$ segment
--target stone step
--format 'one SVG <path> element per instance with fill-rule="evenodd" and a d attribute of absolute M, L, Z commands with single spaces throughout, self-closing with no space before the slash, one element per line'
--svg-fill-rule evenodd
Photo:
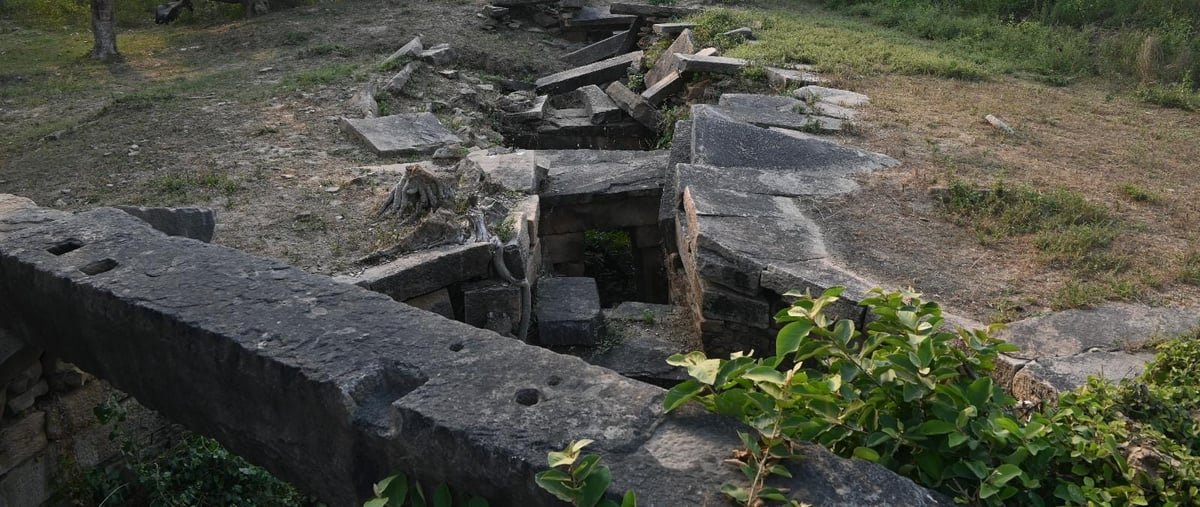
<path fill-rule="evenodd" d="M 536 298 L 536 310 L 539 338 L 542 344 L 548 346 L 566 346 L 581 345 L 592 346 L 597 343 L 601 326 L 601 309 L 598 289 L 594 279 L 582 277 L 552 277 L 539 280 Z"/>

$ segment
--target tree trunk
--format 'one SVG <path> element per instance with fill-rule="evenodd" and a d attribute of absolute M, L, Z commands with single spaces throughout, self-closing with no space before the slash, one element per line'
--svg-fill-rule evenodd
<path fill-rule="evenodd" d="M 92 59 L 107 60 L 119 57 L 116 40 L 113 5 L 115 0 L 91 0 L 91 20 L 94 39 L 94 45 L 91 54 Z"/>

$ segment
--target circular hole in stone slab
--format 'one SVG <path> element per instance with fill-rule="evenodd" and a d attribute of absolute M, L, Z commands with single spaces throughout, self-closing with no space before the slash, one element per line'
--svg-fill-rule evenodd
<path fill-rule="evenodd" d="M 562 381 L 561 377 L 555 375 L 551 375 L 547 380 L 547 384 L 550 386 L 555 386 L 559 385 Z"/>
<path fill-rule="evenodd" d="M 540 399 L 540 393 L 537 389 L 527 388 L 518 390 L 515 397 L 516 402 L 525 406 L 531 406 L 537 403 Z"/>
<path fill-rule="evenodd" d="M 449 350 L 456 352 L 461 351 L 464 347 L 465 346 L 461 343 L 454 343 L 449 346 Z"/>

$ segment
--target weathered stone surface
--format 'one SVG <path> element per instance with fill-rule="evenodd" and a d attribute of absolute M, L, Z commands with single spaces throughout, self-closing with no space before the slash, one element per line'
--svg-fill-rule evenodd
<path fill-rule="evenodd" d="M 773 67 L 766 67 L 765 70 L 770 86 L 780 90 L 798 86 L 817 85 L 827 83 L 828 79 L 823 77 L 809 69 L 788 69 Z"/>
<path fill-rule="evenodd" d="M 702 10 L 698 8 L 669 5 L 650 5 L 637 3 L 617 2 L 610 5 L 610 12 L 614 14 L 625 14 L 651 18 L 667 18 L 682 17 L 697 13 Z"/>
<path fill-rule="evenodd" d="M 621 110 L 628 114 L 645 127 L 652 130 L 657 130 L 662 121 L 662 117 L 658 110 L 640 95 L 632 91 L 621 82 L 614 82 L 605 87 L 605 92 Z"/>
<path fill-rule="evenodd" d="M 18 339 L 0 330 L 0 386 L 8 387 L 9 383 L 21 377 L 31 366 L 39 361 L 39 357 L 42 353 L 39 349 L 27 345 Z M 0 387 L 1 392 L 7 390 Z"/>
<path fill-rule="evenodd" d="M 691 54 L 675 53 L 678 63 L 680 72 L 711 73 L 736 74 L 749 63 L 745 59 L 715 56 L 710 56 Z"/>
<path fill-rule="evenodd" d="M 574 16 L 564 21 L 563 26 L 564 30 L 574 30 L 585 29 L 589 30 L 610 28 L 615 29 L 627 28 L 636 20 L 637 16 L 622 14 L 613 14 L 608 5 L 602 6 L 586 6 L 577 11 Z"/>
<path fill-rule="evenodd" d="M 736 120 L 720 109 L 706 105 L 695 105 L 692 110 L 693 123 L 692 156 L 693 163 L 725 167 L 771 167 L 813 171 L 831 175 L 845 175 L 859 172 L 875 170 L 897 164 L 892 159 L 814 139 L 797 139 L 781 133 L 764 129 Z"/>
<path fill-rule="evenodd" d="M 666 359 L 673 354 L 702 349 L 702 344 L 687 331 L 687 326 L 678 320 L 686 318 L 686 311 L 670 306 L 636 302 L 625 302 L 612 309 L 603 311 L 606 334 L 616 342 L 582 356 L 589 363 L 608 368 L 624 376 L 668 388 L 688 378 L 686 370 L 667 364 Z"/>
<path fill-rule="evenodd" d="M 645 75 L 645 83 L 649 88 L 657 85 L 671 74 L 680 71 L 680 62 L 676 54 L 694 54 L 697 50 L 695 38 L 692 30 L 685 28 L 667 49 L 663 51 L 654 65 Z"/>
<path fill-rule="evenodd" d="M 487 5 L 483 7 L 483 12 L 489 17 L 495 19 L 499 19 L 504 17 L 508 15 L 511 8 L 494 5 Z"/>
<path fill-rule="evenodd" d="M 424 50 L 424 48 L 420 37 L 416 37 L 393 53 L 384 60 L 381 65 L 386 66 L 402 58 L 417 58 Z"/>
<path fill-rule="evenodd" d="M 1134 348 L 1158 338 L 1169 338 L 1200 327 L 1200 310 L 1193 308 L 1152 308 L 1141 305 L 1122 303 L 1108 303 L 1097 308 L 1084 310 L 1066 310 L 1009 324 L 997 336 L 1019 347 L 1020 351 L 1012 353 L 1017 358 L 1032 359 L 1071 356 L 1091 350 L 1113 351 Z"/>
<path fill-rule="evenodd" d="M 564 93 L 590 84 L 601 85 L 626 77 L 630 67 L 640 63 L 643 56 L 642 51 L 636 51 L 540 78 L 534 83 L 538 94 L 553 94 Z"/>
<path fill-rule="evenodd" d="M 14 421 L 6 421 L 5 427 L 0 430 L 0 476 L 6 474 L 26 460 L 36 455 L 46 447 L 47 443 L 45 432 L 45 413 L 40 411 L 28 414 Z"/>
<path fill-rule="evenodd" d="M 855 120 L 858 116 L 858 112 L 853 109 L 835 104 L 827 101 L 820 100 L 810 103 L 802 102 L 797 111 L 813 115 L 845 120 Z"/>
<path fill-rule="evenodd" d="M 626 52 L 630 47 L 630 38 L 636 40 L 637 35 L 631 30 L 625 30 L 593 44 L 567 54 L 561 58 L 572 65 L 581 66 L 600 61 Z"/>
<path fill-rule="evenodd" d="M 1100 351 L 1089 351 L 1071 356 L 1040 359 L 1027 364 L 1015 374 L 1012 384 L 1012 394 L 1020 400 L 1044 401 L 1051 404 L 1057 401 L 1058 393 L 1073 390 L 1086 384 L 1089 376 L 1097 376 L 1113 382 L 1139 375 L 1154 357 L 1154 353 L 1135 353 Z"/>
<path fill-rule="evenodd" d="M 492 0 L 490 3 L 495 6 L 510 7 L 526 6 L 540 4 L 550 3 L 556 0 Z"/>
<path fill-rule="evenodd" d="M 595 85 L 588 85 L 573 91 L 574 98 L 582 104 L 592 124 L 601 124 L 619 120 L 622 116 L 622 111 L 602 89 Z"/>
<path fill-rule="evenodd" d="M 506 121 L 513 121 L 520 122 L 542 120 L 545 116 L 546 106 L 548 99 L 547 95 L 542 95 L 535 98 L 528 109 L 521 111 L 503 114 Z"/>
<path fill-rule="evenodd" d="M 420 52 L 419 59 L 436 66 L 443 66 L 453 64 L 457 59 L 457 53 L 447 44 L 443 43 Z"/>
<path fill-rule="evenodd" d="M 15 392 L 11 392 L 7 402 L 7 413 L 10 415 L 16 415 L 32 407 L 38 397 L 42 396 L 50 392 L 49 385 L 45 378 L 31 385 L 31 386 L 19 394 Z"/>
<path fill-rule="evenodd" d="M 358 119 L 341 118 L 344 130 L 360 138 L 371 150 L 380 155 L 404 155 L 432 153 L 442 146 L 462 142 L 457 136 L 444 127 L 432 112 L 391 115 L 377 118 Z"/>
<path fill-rule="evenodd" d="M 676 168 L 676 178 L 681 188 L 690 185 L 702 188 L 725 188 L 736 192 L 789 197 L 825 197 L 848 193 L 857 190 L 858 186 L 852 179 L 830 175 L 825 177 L 818 171 L 785 169 L 779 168 L 722 168 L 702 165 L 678 164 Z"/>
<path fill-rule="evenodd" d="M 845 507 L 868 506 L 912 506 L 953 505 L 949 499 L 911 483 L 897 483 L 889 477 L 892 473 L 867 461 L 856 459 L 847 460 L 838 457 L 823 447 L 815 445 L 798 448 L 796 462 L 805 464 L 802 470 L 796 470 L 789 466 L 792 478 L 784 480 L 780 486 L 787 489 L 789 498 L 801 499 L 812 505 Z"/>
<path fill-rule="evenodd" d="M 546 262 L 554 264 L 561 263 L 582 262 L 585 250 L 585 237 L 583 232 L 571 232 L 573 233 L 545 235 L 541 239 L 543 258 Z"/>
<path fill-rule="evenodd" d="M 522 151 L 506 154 L 491 155 L 484 151 L 477 151 L 468 155 L 467 161 L 483 173 L 485 181 L 505 191 L 519 192 L 529 194 L 536 194 L 543 186 L 543 182 L 546 178 L 547 171 L 545 167 L 538 164 L 537 157 L 534 151 Z"/>
<path fill-rule="evenodd" d="M 805 130 L 819 130 L 825 132 L 837 132 L 843 128 L 842 120 L 830 117 L 806 114 L 810 108 L 801 101 L 790 97 L 774 95 L 734 94 L 723 94 L 718 103 L 721 112 L 733 119 L 762 127 L 776 127 Z"/>
<path fill-rule="evenodd" d="M 406 85 L 418 68 L 421 62 L 409 62 L 396 74 L 386 83 L 385 88 L 387 91 L 395 95 L 401 93 Z"/>
<path fill-rule="evenodd" d="M 379 105 L 375 97 L 377 88 L 374 81 L 370 80 L 359 89 L 352 98 L 353 106 L 361 113 L 364 118 L 374 118 L 380 116 Z"/>
<path fill-rule="evenodd" d="M 521 289 L 517 286 L 493 280 L 467 284 L 463 289 L 463 300 L 464 322 L 478 328 L 489 329 L 501 334 L 510 335 L 515 332 L 521 318 Z M 495 325 L 498 323 L 506 323 L 507 327 Z"/>
<path fill-rule="evenodd" d="M 621 200 L 637 196 L 657 197 L 662 185 L 662 178 L 668 155 L 666 151 L 564 150 L 544 150 L 537 152 L 538 162 L 548 168 L 548 186 L 541 196 L 543 203 L 550 206 L 587 203 L 599 200 Z"/>
<path fill-rule="evenodd" d="M 539 339 L 543 345 L 595 345 L 601 326 L 601 311 L 598 290 L 594 279 L 579 277 L 554 277 L 540 280 L 536 307 Z"/>
<path fill-rule="evenodd" d="M 652 27 L 653 32 L 662 35 L 676 35 L 681 33 L 686 30 L 695 28 L 696 24 L 692 23 L 675 22 L 677 23 L 662 23 L 654 24 Z"/>
<path fill-rule="evenodd" d="M 684 81 L 678 72 L 671 72 L 657 82 L 642 92 L 641 96 L 651 105 L 656 106 L 660 104 L 668 98 L 682 90 L 684 87 Z"/>
<path fill-rule="evenodd" d="M 0 477 L 0 504 L 13 507 L 46 505 L 51 499 L 52 474 L 56 465 L 52 462 L 52 458 L 43 454 L 35 457 L 23 463 L 12 470 L 7 474 Z"/>
<path fill-rule="evenodd" d="M 176 236 L 194 239 L 205 242 L 211 242 L 216 227 L 215 211 L 208 208 L 175 208 L 128 206 L 121 206 L 117 208 L 146 222 L 154 228 L 170 236 Z"/>
<path fill-rule="evenodd" d="M 409 299 L 461 282 L 488 277 L 492 256 L 490 246 L 485 243 L 469 243 L 462 245 L 447 246 L 412 253 L 385 264 L 368 268 L 358 275 L 338 277 L 340 281 L 385 294 L 398 301 Z"/>
<path fill-rule="evenodd" d="M 828 313 L 834 317 L 860 321 L 867 312 L 865 308 L 858 306 L 859 302 L 877 285 L 848 270 L 837 265 L 827 258 L 806 261 L 784 262 L 773 262 L 766 266 L 760 278 L 761 287 L 780 295 L 792 290 L 807 291 L 816 296 L 832 287 L 838 286 L 846 288 L 838 302 L 831 306 Z"/>
<path fill-rule="evenodd" d="M 447 289 L 441 289 L 430 293 L 405 300 L 404 303 L 414 307 L 452 319 L 455 317 L 452 303 Z"/>
<path fill-rule="evenodd" d="M 802 100 L 809 101 L 823 101 L 845 107 L 857 107 L 865 105 L 869 103 L 869 97 L 863 94 L 844 90 L 830 88 L 819 86 L 811 85 L 799 88 L 794 91 L 794 95 Z"/>

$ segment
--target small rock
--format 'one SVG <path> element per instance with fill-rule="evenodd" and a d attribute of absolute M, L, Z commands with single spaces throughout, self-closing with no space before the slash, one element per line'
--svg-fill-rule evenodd
<path fill-rule="evenodd" d="M 447 44 L 440 44 L 432 48 L 424 51 L 420 53 L 420 58 L 434 65 L 443 66 L 451 64 L 456 60 L 457 56 L 453 49 Z"/>
<path fill-rule="evenodd" d="M 336 193 L 340 191 L 342 189 L 338 186 L 328 186 L 322 188 L 323 191 L 329 193 Z"/>
<path fill-rule="evenodd" d="M 448 79 L 457 79 L 459 76 L 459 72 L 456 70 L 447 69 L 445 70 L 438 70 L 438 74 Z"/>
<path fill-rule="evenodd" d="M 507 26 L 512 29 L 517 29 L 521 28 L 522 24 L 516 21 L 512 21 L 512 22 L 507 23 Z"/>
<path fill-rule="evenodd" d="M 510 11 L 510 9 L 506 7 L 501 7 L 492 5 L 488 5 L 483 8 L 483 13 L 491 18 L 498 19 L 508 15 Z"/>
<path fill-rule="evenodd" d="M 736 29 L 721 33 L 720 36 L 732 38 L 736 39 L 751 40 L 755 39 L 752 28 L 746 27 L 742 27 Z"/>

